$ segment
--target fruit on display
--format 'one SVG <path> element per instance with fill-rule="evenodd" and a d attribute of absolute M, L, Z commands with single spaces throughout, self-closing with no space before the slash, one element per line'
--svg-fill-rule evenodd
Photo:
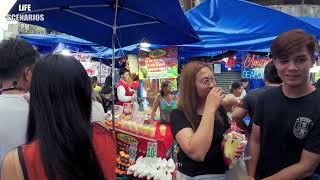
<path fill-rule="evenodd" d="M 147 125 L 141 124 L 143 123 L 138 123 L 134 121 L 132 121 L 122 120 L 120 123 L 122 129 L 131 131 L 137 133 L 138 133 L 145 136 L 152 137 L 152 138 L 155 137 L 156 129 L 156 128 L 153 124 Z"/>
<path fill-rule="evenodd" d="M 129 155 L 124 152 L 125 151 L 120 151 L 119 154 L 120 155 L 117 159 L 117 163 L 116 172 L 117 175 L 126 175 L 126 173 L 130 165 L 129 159 Z"/>
<path fill-rule="evenodd" d="M 123 119 L 128 121 L 132 119 L 131 115 L 124 115 Z"/>
<path fill-rule="evenodd" d="M 127 173 L 129 175 L 133 175 L 134 177 L 141 178 L 145 178 L 148 180 L 152 179 L 157 180 L 172 180 L 172 174 L 175 170 L 176 168 L 173 159 L 169 159 L 169 160 L 159 158 L 143 157 L 141 156 L 137 159 L 136 164 L 132 165 L 128 168 Z"/>
<path fill-rule="evenodd" d="M 112 125 L 112 120 L 109 120 L 105 121 L 105 123 L 106 125 L 111 127 Z M 121 127 L 121 122 L 117 121 L 116 120 L 115 125 L 116 128 Z"/>

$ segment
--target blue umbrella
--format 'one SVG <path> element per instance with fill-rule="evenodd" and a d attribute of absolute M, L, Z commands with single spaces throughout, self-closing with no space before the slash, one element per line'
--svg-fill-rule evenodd
<path fill-rule="evenodd" d="M 183 13 L 178 0 L 44 0 L 18 0 L 9 12 L 9 16 L 14 20 L 44 27 L 52 29 L 84 39 L 107 47 L 112 47 L 112 35 L 115 35 L 115 44 L 116 48 L 124 47 L 130 45 L 143 41 L 147 41 L 154 44 L 173 45 L 191 43 L 199 41 L 197 35 Z M 25 4 L 31 5 L 31 11 L 19 11 L 19 8 Z M 15 17 L 19 14 L 19 20 Z M 31 14 L 33 17 L 28 18 Z"/>
<path fill-rule="evenodd" d="M 186 18 L 181 8 L 178 0 L 44 0 L 18 0 L 11 9 L 7 18 L 56 30 L 62 32 L 108 47 L 112 47 L 113 53 L 112 68 L 115 64 L 114 53 L 115 48 L 126 46 L 143 41 L 157 44 L 172 45 L 191 43 L 199 41 L 198 37 Z M 114 83 L 115 72 L 113 68 L 112 75 L 113 79 L 112 83 Z M 112 114 L 114 112 L 112 107 Z"/>
<path fill-rule="evenodd" d="M 98 52 L 102 51 L 97 46 L 97 44 L 78 38 L 72 36 L 66 35 L 55 35 L 49 34 L 51 35 L 37 34 L 19 34 L 17 37 L 24 40 L 37 47 L 39 53 L 45 54 L 54 52 L 58 52 L 64 49 L 67 49 L 74 52 L 92 53 L 93 56 L 98 57 Z M 103 48 L 106 49 L 108 48 Z"/>

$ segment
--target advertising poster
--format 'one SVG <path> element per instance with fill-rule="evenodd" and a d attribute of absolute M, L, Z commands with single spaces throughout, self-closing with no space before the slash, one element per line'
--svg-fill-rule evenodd
<path fill-rule="evenodd" d="M 152 79 L 174 78 L 177 78 L 178 74 L 178 48 L 174 47 L 169 47 L 171 48 L 165 48 L 154 50 L 150 52 L 141 51 L 140 50 L 138 59 L 139 63 L 139 80 Z"/>

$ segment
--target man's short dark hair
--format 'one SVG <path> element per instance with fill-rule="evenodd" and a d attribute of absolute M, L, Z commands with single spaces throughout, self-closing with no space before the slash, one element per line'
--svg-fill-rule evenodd
<path fill-rule="evenodd" d="M 241 87 L 242 86 L 244 85 L 242 83 L 238 81 L 235 81 L 231 83 L 230 92 L 231 93 L 235 92 L 233 91 Z"/>
<path fill-rule="evenodd" d="M 279 76 L 276 68 L 274 64 L 274 62 L 272 62 L 268 63 L 265 67 L 264 72 L 264 79 L 270 83 L 279 84 L 283 83 L 282 82 L 281 78 Z"/>
<path fill-rule="evenodd" d="M 138 81 L 139 80 L 139 76 L 135 74 L 134 76 L 133 74 L 133 81 Z"/>
<path fill-rule="evenodd" d="M 38 54 L 34 49 L 32 45 L 27 42 L 23 40 L 17 39 L 11 39 L 7 40 L 4 40 L 0 42 L 0 81 L 9 80 L 13 80 L 19 78 L 19 76 L 23 68 L 33 65 L 34 65 L 39 55 Z"/>
<path fill-rule="evenodd" d="M 129 70 L 124 68 L 125 69 L 120 69 L 119 73 L 120 77 L 126 73 L 126 72 L 130 73 L 130 71 Z"/>
<path fill-rule="evenodd" d="M 97 82 L 98 80 L 97 76 L 92 76 L 92 80 L 93 82 Z"/>

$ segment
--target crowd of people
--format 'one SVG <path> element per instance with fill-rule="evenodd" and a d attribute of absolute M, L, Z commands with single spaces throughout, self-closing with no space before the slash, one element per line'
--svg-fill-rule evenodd
<path fill-rule="evenodd" d="M 156 94 L 151 111 L 151 119 L 155 119 L 156 110 L 160 109 L 160 122 L 170 124 L 173 136 L 180 149 L 177 155 L 177 180 L 225 180 L 229 168 L 226 163 L 224 153 L 221 146 L 225 133 L 234 122 L 250 139 L 246 147 L 242 144 L 236 148 L 233 158 L 242 157 L 243 153 L 251 158 L 247 163 L 248 180 L 256 179 L 285 180 L 305 179 L 320 180 L 320 168 L 317 168 L 320 162 L 320 106 L 316 104 L 320 101 L 320 91 L 309 82 L 310 69 L 316 60 L 315 54 L 319 52 L 319 46 L 316 38 L 300 30 L 291 30 L 280 35 L 272 42 L 271 51 L 273 61 L 266 66 L 264 72 L 265 87 L 249 91 L 248 81 L 244 79 L 238 82 L 233 82 L 230 87 L 230 94 L 226 95 L 222 88 L 216 86 L 214 75 L 210 66 L 203 62 L 193 61 L 183 66 L 179 82 L 179 96 L 173 95 L 171 81 L 162 81 L 160 88 L 160 92 Z M 112 76 L 106 77 L 103 88 L 99 86 L 97 77 L 89 77 L 81 63 L 72 57 L 55 54 L 40 56 L 31 45 L 22 40 L 11 39 L 0 42 L 0 79 L 2 90 L 0 97 L 0 111 L 2 126 L 0 126 L 0 176 L 2 180 L 38 179 L 45 180 L 66 179 L 70 180 L 105 179 L 116 179 L 115 171 L 116 163 L 116 144 L 111 134 L 100 121 L 105 119 L 104 114 L 111 109 L 113 93 L 116 97 L 116 105 L 137 101 L 139 88 L 138 76 L 134 76 L 132 82 L 129 69 L 120 69 L 120 79 L 112 94 Z M 249 125 L 243 122 L 246 117 L 250 118 Z"/>
<path fill-rule="evenodd" d="M 4 93 L 0 97 L 0 109 L 2 125 L 0 129 L 1 144 L 0 148 L 1 162 L 1 179 L 19 180 L 27 179 L 115 179 L 116 153 L 115 144 L 110 133 L 99 123 L 91 123 L 92 84 L 83 66 L 71 56 L 55 55 L 48 55 L 40 57 L 30 44 L 18 39 L 3 40 L 0 45 L 0 76 Z"/>
<path fill-rule="evenodd" d="M 310 69 L 316 61 L 315 54 L 319 52 L 319 46 L 316 38 L 300 30 L 293 30 L 280 35 L 272 42 L 271 51 L 273 62 L 267 65 L 264 74 L 267 87 L 257 90 L 248 91 L 246 95 L 241 99 L 241 95 L 246 84 L 235 82 L 231 85 L 231 94 L 223 98 L 224 91 L 215 85 L 214 76 L 210 67 L 200 62 L 192 62 L 184 66 L 181 76 L 180 87 L 180 97 L 177 109 L 173 110 L 171 114 L 171 123 L 172 133 L 181 149 L 178 154 L 178 170 L 177 179 L 185 179 L 189 180 L 200 179 L 225 179 L 228 168 L 224 162 L 224 156 L 220 146 L 223 138 L 223 133 L 230 127 L 230 123 L 234 122 L 246 132 L 250 138 L 247 151 L 241 146 L 235 151 L 236 155 L 244 152 L 252 158 L 247 162 L 248 179 L 289 180 L 312 179 L 316 180 L 320 179 L 318 166 L 320 162 L 320 144 L 318 140 L 320 136 L 320 126 L 319 104 L 320 92 L 310 83 L 309 78 Z M 252 118 L 249 126 L 244 124 L 243 118 L 248 115 Z M 232 115 L 228 118 L 226 110 Z"/>

